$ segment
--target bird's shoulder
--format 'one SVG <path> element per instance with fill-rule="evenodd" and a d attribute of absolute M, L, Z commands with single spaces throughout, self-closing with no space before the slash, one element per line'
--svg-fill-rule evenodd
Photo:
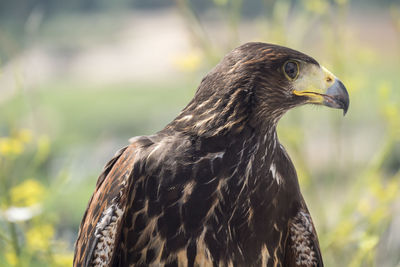
<path fill-rule="evenodd" d="M 140 169 L 141 162 L 144 154 L 146 154 L 146 148 L 154 144 L 150 137 L 143 136 L 135 139 L 127 146 L 119 150 L 109 162 L 105 166 L 97 181 L 95 190 L 90 200 L 84 215 L 79 229 L 78 238 L 75 245 L 75 251 L 74 266 L 88 266 L 98 261 L 105 262 L 111 262 L 114 251 L 113 241 L 119 238 L 119 232 L 126 208 L 129 189 L 132 185 L 132 183 L 139 174 L 133 170 Z"/>

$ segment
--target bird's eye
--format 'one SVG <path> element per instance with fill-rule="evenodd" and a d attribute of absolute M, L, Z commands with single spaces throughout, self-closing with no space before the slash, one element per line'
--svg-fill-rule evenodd
<path fill-rule="evenodd" d="M 294 61 L 289 61 L 285 63 L 284 67 L 284 71 L 286 76 L 289 80 L 293 80 L 296 79 L 299 73 L 299 70 L 298 63 Z"/>

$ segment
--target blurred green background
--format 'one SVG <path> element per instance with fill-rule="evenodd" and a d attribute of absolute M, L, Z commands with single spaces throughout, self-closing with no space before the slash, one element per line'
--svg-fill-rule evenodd
<path fill-rule="evenodd" d="M 0 266 L 71 266 L 74 244 L 81 218 L 103 165 L 132 136 L 151 134 L 159 130 L 176 116 L 191 98 L 202 77 L 232 48 L 249 41 L 263 41 L 288 46 L 311 55 L 337 75 L 349 90 L 351 102 L 348 114 L 343 118 L 340 111 L 314 106 L 301 107 L 290 111 L 281 121 L 278 128 L 280 140 L 288 150 L 297 168 L 303 193 L 316 225 L 326 266 L 400 266 L 400 11 L 400 2 L 393 1 L 306 0 L 302 1 L 276 0 L 183 0 L 171 1 L 159 0 L 79 1 L 17 0 L 0 2 Z"/>

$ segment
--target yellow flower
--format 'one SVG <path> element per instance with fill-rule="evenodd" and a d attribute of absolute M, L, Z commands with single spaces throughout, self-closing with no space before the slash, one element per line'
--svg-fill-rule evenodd
<path fill-rule="evenodd" d="M 32 228 L 27 231 L 26 235 L 27 243 L 29 248 L 35 251 L 47 251 L 51 243 L 51 239 L 53 238 L 54 234 L 54 229 L 52 225 L 50 224 L 42 224 L 44 225 L 39 225 Z"/>
<path fill-rule="evenodd" d="M 10 192 L 12 205 L 21 207 L 26 206 L 31 206 L 40 203 L 44 198 L 46 190 L 44 186 L 37 181 L 33 179 L 28 179 L 20 184 L 12 188 Z"/>
<path fill-rule="evenodd" d="M 10 252 L 5 253 L 5 257 L 7 262 L 12 266 L 16 266 L 18 263 L 18 259 L 15 253 L 10 251 Z"/>
<path fill-rule="evenodd" d="M 21 154 L 24 150 L 24 145 L 30 142 L 32 138 L 31 130 L 23 129 L 14 134 L 10 137 L 1 137 L 0 140 L 0 155 L 7 156 L 16 156 Z"/>
<path fill-rule="evenodd" d="M 362 238 L 359 245 L 361 250 L 367 252 L 371 251 L 377 244 L 379 241 L 379 237 L 375 235 L 367 234 L 365 234 Z"/>
<path fill-rule="evenodd" d="M 20 140 L 12 138 L 4 137 L 2 138 L 0 138 L 0 154 L 6 156 L 13 156 L 21 154 L 23 151 L 23 144 Z"/>

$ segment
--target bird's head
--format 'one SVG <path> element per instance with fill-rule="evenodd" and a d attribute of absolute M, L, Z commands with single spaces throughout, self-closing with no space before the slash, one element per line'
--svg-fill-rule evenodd
<path fill-rule="evenodd" d="M 257 108 L 261 111 L 264 109 L 269 112 L 285 111 L 296 106 L 309 103 L 313 104 L 324 105 L 329 107 L 342 109 L 346 114 L 349 104 L 349 98 L 347 90 L 341 81 L 313 58 L 302 53 L 285 47 L 275 45 L 259 43 L 248 43 L 231 52 L 232 57 L 237 59 L 236 65 L 239 76 L 246 77 L 254 77 L 255 81 L 253 85 L 255 97 L 259 106 Z"/>
<path fill-rule="evenodd" d="M 214 133 L 218 133 L 222 130 L 240 129 L 246 121 L 260 122 L 265 120 L 274 125 L 287 110 L 297 106 L 309 103 L 342 109 L 345 115 L 349 106 L 349 95 L 343 83 L 334 75 L 311 57 L 297 51 L 281 46 L 262 43 L 247 43 L 235 49 L 228 54 L 224 58 L 202 81 L 193 99 L 176 120 L 186 123 L 189 128 L 199 129 L 204 131 L 213 129 Z"/>

